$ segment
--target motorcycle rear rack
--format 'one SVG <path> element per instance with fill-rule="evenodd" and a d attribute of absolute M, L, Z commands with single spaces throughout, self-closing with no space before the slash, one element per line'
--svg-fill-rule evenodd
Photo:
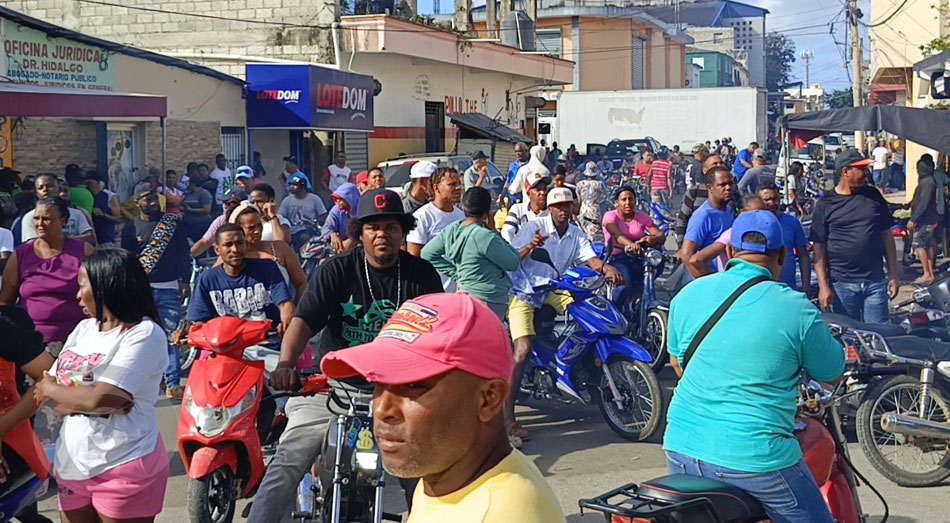
<path fill-rule="evenodd" d="M 707 498 L 697 498 L 680 502 L 673 502 L 639 494 L 637 483 L 630 483 L 593 498 L 579 500 L 578 504 L 581 509 L 588 509 L 604 513 L 607 517 L 614 516 L 648 519 L 657 523 L 680 523 L 684 521 L 705 521 L 713 523 L 721 523 L 722 521 Z"/>
<path fill-rule="evenodd" d="M 873 358 L 885 360 L 893 364 L 903 364 L 924 367 L 933 367 L 932 363 L 928 361 L 908 358 L 895 354 L 890 348 L 885 337 L 876 332 L 854 329 L 847 329 L 843 335 L 853 339 L 861 348 L 863 352 Z M 846 336 L 850 332 L 853 336 Z"/>

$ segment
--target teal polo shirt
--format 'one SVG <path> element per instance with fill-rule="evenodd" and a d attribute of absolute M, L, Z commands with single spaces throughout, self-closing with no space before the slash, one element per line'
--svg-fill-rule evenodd
<path fill-rule="evenodd" d="M 822 321 L 819 312 L 802 293 L 791 290 L 784 282 L 762 282 L 746 291 L 732 306 L 697 348 L 674 392 L 668 415 L 663 449 L 686 455 L 708 463 L 740 471 L 757 473 L 778 471 L 796 464 L 803 456 L 793 433 L 800 370 L 804 368 L 815 380 L 830 381 L 841 375 L 844 367 L 844 351 Z M 697 279 L 685 287 L 672 302 L 669 317 L 668 352 L 681 361 L 691 340 L 721 303 L 744 282 L 756 276 L 770 274 L 766 269 L 739 259 L 731 259 L 723 272 Z"/>

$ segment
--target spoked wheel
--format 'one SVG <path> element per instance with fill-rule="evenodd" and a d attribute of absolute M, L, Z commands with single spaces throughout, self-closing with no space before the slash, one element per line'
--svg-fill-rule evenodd
<path fill-rule="evenodd" d="M 609 372 L 618 391 L 620 397 L 615 397 L 611 390 L 606 374 L 601 371 L 601 379 L 592 394 L 596 399 L 605 420 L 612 430 L 622 437 L 632 441 L 641 441 L 650 438 L 657 430 L 663 410 L 662 393 L 655 374 L 648 364 L 620 355 L 614 355 L 603 367 Z"/>
<path fill-rule="evenodd" d="M 199 480 L 190 480 L 188 490 L 188 510 L 191 523 L 230 523 L 234 518 L 237 494 L 236 479 L 230 468 L 224 467 L 218 469 Z"/>
<path fill-rule="evenodd" d="M 919 418 L 921 392 L 919 380 L 905 375 L 899 375 L 879 382 L 869 388 L 857 414 L 856 424 L 857 436 L 863 451 L 872 465 L 884 476 L 899 485 L 909 487 L 933 486 L 950 476 L 950 449 L 948 441 L 887 432 L 881 426 L 881 417 L 893 413 Z M 950 422 L 950 408 L 940 394 L 931 394 L 925 420 L 941 423 Z"/>
<path fill-rule="evenodd" d="M 185 371 L 189 369 L 196 359 L 199 352 L 197 348 L 190 346 L 184 346 L 180 348 L 180 363 L 181 371 Z"/>
<path fill-rule="evenodd" d="M 651 309 L 647 314 L 645 330 L 643 334 L 643 347 L 650 355 L 652 359 L 651 368 L 657 374 L 663 370 L 668 360 L 667 346 L 668 320 L 668 315 L 667 311 L 660 309 Z"/>

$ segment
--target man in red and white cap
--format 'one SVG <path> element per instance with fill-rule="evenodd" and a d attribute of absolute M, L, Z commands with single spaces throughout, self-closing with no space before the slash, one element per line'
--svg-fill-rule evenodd
<path fill-rule="evenodd" d="M 531 352 L 532 340 L 535 335 L 534 326 L 534 311 L 547 304 L 562 314 L 570 302 L 570 297 L 559 293 L 539 293 L 534 290 L 536 286 L 547 284 L 574 265 L 586 264 L 594 270 L 603 272 L 606 278 L 618 285 L 625 283 L 623 277 L 616 269 L 597 258 L 586 235 L 578 226 L 571 222 L 574 200 L 572 192 L 565 187 L 551 189 L 547 194 L 548 216 L 525 223 L 511 242 L 512 246 L 519 251 L 522 261 L 518 270 L 512 273 L 512 289 L 508 312 L 509 328 L 514 344 L 514 361 L 511 382 L 515 387 L 520 384 L 526 361 Z M 509 398 L 506 412 L 509 434 L 523 441 L 528 439 L 529 434 L 514 418 L 514 395 Z M 533 250 L 543 246 L 550 257 L 553 267 L 531 259 L 529 255 Z"/>
<path fill-rule="evenodd" d="M 471 521 L 476 513 L 478 521 L 516 521 L 520 523 L 556 523 L 565 521 L 558 502 L 542 474 L 529 458 L 509 445 L 502 413 L 511 388 L 508 381 L 512 368 L 511 351 L 504 326 L 486 305 L 466 294 L 433 294 L 406 301 L 392 316 L 372 342 L 327 354 L 320 366 L 328 377 L 339 379 L 361 376 L 376 385 L 373 403 L 374 431 L 386 471 L 399 478 L 422 478 L 414 497 L 408 523 Z"/>

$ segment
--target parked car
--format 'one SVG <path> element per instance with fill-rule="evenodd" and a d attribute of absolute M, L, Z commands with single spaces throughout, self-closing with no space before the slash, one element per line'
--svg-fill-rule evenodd
<path fill-rule="evenodd" d="M 376 166 L 383 170 L 387 188 L 393 190 L 401 195 L 408 188 L 410 181 L 410 172 L 412 165 L 423 160 L 430 161 L 440 167 L 449 166 L 455 168 L 461 176 L 474 162 L 471 156 L 452 153 L 429 153 L 417 155 L 410 155 L 387 159 Z M 488 161 L 489 176 L 483 187 L 492 192 L 493 200 L 500 193 L 505 181 L 506 176 L 490 161 Z"/>
<path fill-rule="evenodd" d="M 835 134 L 824 135 L 825 156 L 824 161 L 824 167 L 827 169 L 833 169 L 837 154 L 836 150 L 840 148 L 843 150 L 848 147 L 845 143 L 840 134 L 835 133 Z"/>
<path fill-rule="evenodd" d="M 655 155 L 659 151 L 667 152 L 667 147 L 662 145 L 655 139 L 649 136 L 641 139 L 611 140 L 607 145 L 590 143 L 587 146 L 587 155 L 584 159 L 585 163 L 589 159 L 595 161 L 600 161 L 605 153 L 614 165 L 614 169 L 620 169 L 627 152 L 632 152 L 639 158 L 640 152 L 640 148 L 644 147 Z"/>

